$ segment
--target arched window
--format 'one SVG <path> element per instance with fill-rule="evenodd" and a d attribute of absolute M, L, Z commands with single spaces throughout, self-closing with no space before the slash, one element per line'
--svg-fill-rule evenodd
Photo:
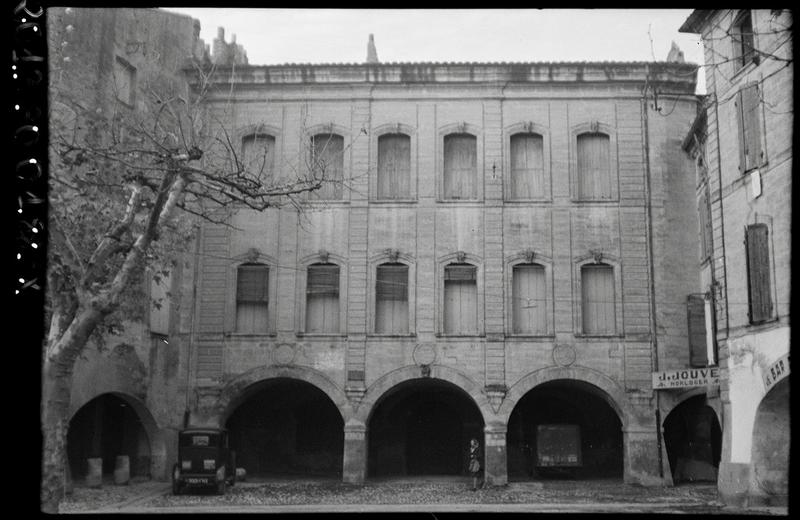
<path fill-rule="evenodd" d="M 409 329 L 409 307 L 408 294 L 409 270 L 407 265 L 400 263 L 386 263 L 378 266 L 376 272 L 375 303 L 375 332 L 379 334 L 407 334 Z"/>
<path fill-rule="evenodd" d="M 543 147 L 543 136 L 533 133 L 519 133 L 511 136 L 510 143 L 510 166 L 511 170 L 510 187 L 511 199 L 528 199 L 541 198 L 545 196 L 544 162 Z"/>
<path fill-rule="evenodd" d="M 343 179 L 344 138 L 340 135 L 331 133 L 315 134 L 311 140 L 311 173 L 316 180 L 323 181 L 320 189 L 312 192 L 311 196 L 322 200 L 341 200 L 343 193 L 342 185 Z"/>
<path fill-rule="evenodd" d="M 247 135 L 242 138 L 241 156 L 240 159 L 243 169 L 250 174 L 261 174 L 267 177 L 271 177 L 273 172 L 274 165 L 275 145 L 275 139 L 272 135 L 255 133 Z"/>
<path fill-rule="evenodd" d="M 476 199 L 478 194 L 477 185 L 477 139 L 474 135 L 463 133 L 457 133 L 444 136 L 444 199 Z"/>
<path fill-rule="evenodd" d="M 616 322 L 615 283 L 613 267 L 609 265 L 600 263 L 601 264 L 588 264 L 581 267 L 582 316 L 582 333 L 587 334 L 614 334 L 616 330 Z"/>
<path fill-rule="evenodd" d="M 542 335 L 547 333 L 547 316 L 545 270 L 544 266 L 537 264 L 530 263 L 513 265 L 512 278 L 512 330 L 514 334 Z"/>
<path fill-rule="evenodd" d="M 305 331 L 309 333 L 338 333 L 340 328 L 339 300 L 340 274 L 340 269 L 338 265 L 329 263 L 318 263 L 308 266 L 307 273 L 306 302 L 306 326 Z"/>
<path fill-rule="evenodd" d="M 611 166 L 610 136 L 599 132 L 581 133 L 577 137 L 577 184 L 579 200 L 608 200 L 613 198 Z"/>
<path fill-rule="evenodd" d="M 237 270 L 236 293 L 236 331 L 246 333 L 268 333 L 269 291 L 269 270 L 268 265 L 252 263 L 240 265 Z"/>
<path fill-rule="evenodd" d="M 464 263 L 453 263 L 445 266 L 444 273 L 443 329 L 445 334 L 470 335 L 479 333 L 478 308 L 477 275 L 477 266 Z"/>
<path fill-rule="evenodd" d="M 408 135 L 396 133 L 381 135 L 378 139 L 378 166 L 377 189 L 379 199 L 406 199 L 410 197 L 410 155 L 411 141 Z"/>

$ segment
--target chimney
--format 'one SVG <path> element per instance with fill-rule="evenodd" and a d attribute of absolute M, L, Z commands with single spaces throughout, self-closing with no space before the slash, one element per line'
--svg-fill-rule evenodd
<path fill-rule="evenodd" d="M 379 63 L 378 56 L 377 58 L 377 53 L 374 41 L 374 35 L 370 33 L 369 38 L 367 52 L 366 63 L 375 63 L 375 64 Z"/>
<path fill-rule="evenodd" d="M 673 40 L 671 43 L 671 48 L 667 56 L 666 61 L 672 63 L 685 63 L 684 54 L 680 49 L 676 43 Z"/>

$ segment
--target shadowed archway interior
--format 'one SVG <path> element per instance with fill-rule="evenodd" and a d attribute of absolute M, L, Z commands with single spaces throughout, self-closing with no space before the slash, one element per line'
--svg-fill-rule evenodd
<path fill-rule="evenodd" d="M 674 483 L 695 482 L 716 482 L 721 453 L 722 434 L 715 412 L 706 403 L 704 395 L 698 395 L 682 402 L 671 411 L 664 421 L 664 440 Z"/>
<path fill-rule="evenodd" d="M 236 453 L 237 465 L 246 469 L 248 476 L 321 476 L 340 477 L 342 472 L 344 425 L 340 412 L 327 395 L 310 383 L 286 378 L 276 378 L 257 383 L 246 389 L 246 395 L 226 421 L 231 447 Z"/>
<path fill-rule="evenodd" d="M 468 394 L 449 382 L 431 379 L 416 379 L 399 384 L 380 399 L 376 404 L 368 425 L 368 475 L 372 477 L 402 475 L 414 476 L 425 475 L 457 475 L 466 474 L 469 439 L 475 437 L 483 443 L 483 420 L 479 410 Z"/>

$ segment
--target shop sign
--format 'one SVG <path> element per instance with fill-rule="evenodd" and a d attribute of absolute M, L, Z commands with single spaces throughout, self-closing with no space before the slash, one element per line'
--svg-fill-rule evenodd
<path fill-rule="evenodd" d="M 763 378 L 767 392 L 776 383 L 788 376 L 790 372 L 789 354 L 787 353 L 763 371 Z"/>
<path fill-rule="evenodd" d="M 652 382 L 654 390 L 665 389 L 695 387 L 713 385 L 719 385 L 719 371 L 718 367 L 708 367 L 696 369 L 684 369 L 654 372 L 652 375 Z"/>

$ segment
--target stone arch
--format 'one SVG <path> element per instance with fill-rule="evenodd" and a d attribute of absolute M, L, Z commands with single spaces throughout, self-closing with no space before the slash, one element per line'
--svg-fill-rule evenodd
<path fill-rule="evenodd" d="M 354 413 L 354 420 L 362 424 L 367 425 L 370 417 L 376 405 L 384 395 L 399 384 L 408 381 L 425 378 L 444 381 L 454 385 L 463 391 L 469 396 L 480 411 L 484 424 L 489 424 L 494 417 L 488 398 L 483 392 L 480 384 L 458 370 L 441 365 L 431 364 L 429 376 L 423 376 L 421 366 L 408 366 L 397 369 L 386 374 L 377 380 L 369 387 Z"/>
<path fill-rule="evenodd" d="M 682 391 L 666 399 L 662 397 L 661 401 L 661 420 L 662 424 L 658 426 L 663 429 L 663 423 L 671 412 L 686 401 L 694 397 L 701 395 L 705 395 L 708 390 L 704 387 L 697 387 Z M 723 425 L 721 410 L 719 406 L 714 406 L 712 403 L 708 402 L 705 404 L 713 410 L 720 425 Z"/>
<path fill-rule="evenodd" d="M 158 424 L 146 404 L 140 399 L 125 392 L 113 391 L 98 391 L 79 403 L 71 402 L 69 417 L 71 422 L 79 410 L 92 401 L 105 395 L 112 395 L 122 400 L 134 410 L 146 433 L 150 446 L 150 470 L 151 478 L 159 480 L 166 478 L 167 472 L 167 437 L 165 432 Z"/>
<path fill-rule="evenodd" d="M 513 410 L 518 401 L 530 391 L 543 383 L 556 380 L 579 381 L 593 386 L 598 390 L 597 395 L 605 400 L 618 416 L 624 431 L 635 422 L 633 409 L 628 402 L 622 387 L 607 376 L 595 370 L 578 366 L 568 367 L 547 367 L 528 374 L 509 388 L 497 414 L 507 424 Z"/>
<path fill-rule="evenodd" d="M 350 416 L 348 400 L 343 390 L 331 379 L 323 373 L 311 368 L 292 365 L 271 365 L 273 366 L 260 367 L 247 371 L 229 382 L 222 388 L 218 402 L 218 408 L 221 412 L 219 424 L 224 425 L 230 414 L 256 390 L 255 385 L 262 381 L 279 378 L 295 379 L 309 383 L 326 394 L 339 411 L 344 421 Z"/>

